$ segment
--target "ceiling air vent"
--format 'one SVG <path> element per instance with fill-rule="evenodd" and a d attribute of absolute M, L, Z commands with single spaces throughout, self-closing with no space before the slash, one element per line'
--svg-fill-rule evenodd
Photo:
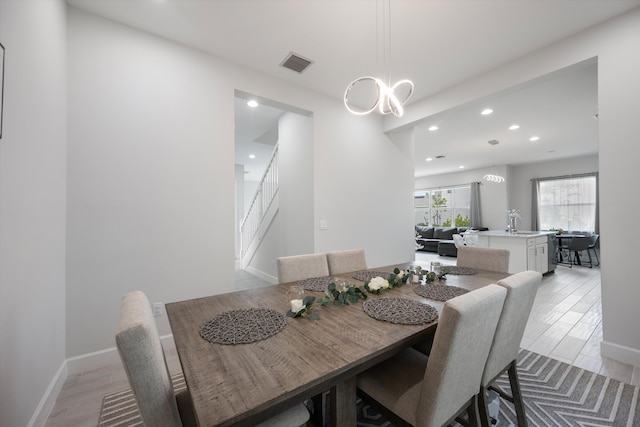
<path fill-rule="evenodd" d="M 301 73 L 313 62 L 304 58 L 299 55 L 294 53 L 290 53 L 280 65 L 296 72 Z"/>

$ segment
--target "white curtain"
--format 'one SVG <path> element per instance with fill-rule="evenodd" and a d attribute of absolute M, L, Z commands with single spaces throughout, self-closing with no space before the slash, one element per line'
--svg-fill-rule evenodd
<path fill-rule="evenodd" d="M 532 229 L 537 230 L 562 229 L 568 231 L 574 231 L 599 232 L 599 216 L 598 173 L 585 174 L 536 179 L 532 179 Z"/>

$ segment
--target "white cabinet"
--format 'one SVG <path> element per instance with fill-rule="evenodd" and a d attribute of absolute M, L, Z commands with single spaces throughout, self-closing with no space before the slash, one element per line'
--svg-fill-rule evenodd
<path fill-rule="evenodd" d="M 549 251 L 553 249 L 552 242 L 549 241 L 548 233 L 535 231 L 511 233 L 496 230 L 492 231 L 478 232 L 479 242 L 480 246 L 494 248 L 506 249 L 510 251 L 509 268 L 509 273 L 515 273 L 527 270 L 532 270 L 537 271 L 543 274 L 555 269 L 555 264 L 549 262 Z"/>
<path fill-rule="evenodd" d="M 548 236 L 539 236 L 532 238 L 527 238 L 527 269 L 537 271 L 543 274 L 549 271 L 549 257 L 548 253 L 549 247 Z"/>

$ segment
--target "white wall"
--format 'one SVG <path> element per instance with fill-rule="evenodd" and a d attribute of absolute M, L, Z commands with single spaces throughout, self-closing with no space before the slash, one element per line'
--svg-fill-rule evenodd
<path fill-rule="evenodd" d="M 432 176 L 420 177 L 415 179 L 415 189 L 425 189 L 469 184 L 472 182 L 480 182 L 481 226 L 491 229 L 503 229 L 506 225 L 506 211 L 510 206 L 507 198 L 509 178 L 507 171 L 508 168 L 504 166 L 497 166 L 487 169 L 479 169 Z M 482 179 L 485 174 L 496 172 L 508 180 L 504 183 L 488 183 Z"/>
<path fill-rule="evenodd" d="M 281 226 L 279 236 L 279 250 L 277 254 L 272 254 L 270 261 L 273 269 L 270 271 L 275 271 L 275 261 L 278 256 L 287 256 L 300 254 L 313 253 L 315 249 L 313 230 L 314 222 L 314 199 L 313 188 L 314 178 L 313 153 L 313 118 L 289 112 L 282 115 L 279 120 L 278 159 L 279 189 L 279 218 Z"/>
<path fill-rule="evenodd" d="M 321 117 L 314 115 L 314 128 L 322 134 L 322 144 L 314 144 L 314 164 L 315 174 L 314 191 L 316 207 L 314 221 L 316 251 L 323 252 L 356 248 L 365 248 L 368 266 L 379 266 L 406 261 L 415 257 L 415 237 L 413 231 L 413 141 L 410 136 L 398 137 L 395 143 L 381 132 L 381 120 L 379 115 L 353 117 L 342 105 L 331 112 L 331 116 Z M 333 128 L 341 130 L 340 138 L 332 137 L 329 133 Z M 320 230 L 319 224 L 321 220 L 327 220 L 328 230 Z"/>
<path fill-rule="evenodd" d="M 549 177 L 586 173 L 598 172 L 598 155 L 590 155 L 571 158 L 554 161 L 535 163 L 513 167 L 509 188 L 510 199 L 512 200 L 512 206 L 521 210 L 522 220 L 523 225 L 518 228 L 523 229 L 531 229 L 532 218 L 531 211 L 531 179 Z"/>
<path fill-rule="evenodd" d="M 218 64 L 206 55 L 102 19 L 95 18 L 71 8 L 69 19 L 69 84 L 68 209 L 67 356 L 75 356 L 112 347 L 122 293 L 136 289 L 144 291 L 152 302 L 167 302 L 233 290 L 235 247 L 233 108 L 223 108 L 234 103 L 233 88 Z M 169 331 L 166 315 L 158 318 L 161 334 Z"/>
<path fill-rule="evenodd" d="M 496 169 L 507 178 L 505 183 L 494 183 L 486 182 L 481 178 L 489 171 L 484 169 L 473 170 L 433 176 L 415 178 L 415 189 L 445 187 L 469 183 L 473 181 L 481 182 L 480 190 L 481 196 L 481 212 L 483 226 L 493 229 L 504 229 L 506 225 L 506 209 L 517 209 L 521 211 L 522 220 L 517 227 L 522 230 L 531 230 L 531 179 L 585 173 L 598 172 L 598 155 L 591 155 L 552 161 L 510 166 L 497 166 Z"/>
<path fill-rule="evenodd" d="M 313 180 L 303 179 L 295 190 L 312 199 L 311 210 L 303 197 L 295 203 L 303 220 L 301 236 L 291 236 L 305 250 L 319 251 L 344 245 L 365 247 L 373 262 L 388 263 L 411 259 L 413 240 L 398 238 L 401 231 L 411 237 L 411 192 L 413 187 L 411 159 L 380 133 L 380 119 L 355 117 L 347 112 L 341 102 L 227 63 L 189 48 L 71 9 L 69 16 L 69 229 L 68 250 L 67 357 L 72 357 L 112 348 L 121 295 L 131 289 L 143 289 L 153 301 L 167 302 L 232 290 L 234 278 L 234 90 L 239 90 L 313 113 L 313 157 L 294 159 L 302 165 L 312 162 L 307 170 Z M 349 217 L 330 220 L 332 235 L 327 239 L 318 239 L 317 220 L 326 205 Z M 170 331 L 165 316 L 157 318 L 161 335 Z"/>
<path fill-rule="evenodd" d="M 260 243 L 247 269 L 252 273 L 274 283 L 278 283 L 276 260 L 279 256 L 314 253 L 313 222 L 313 118 L 288 111 L 279 118 L 278 129 L 278 164 L 279 186 L 277 198 L 274 202 L 278 205 L 278 210 L 272 222 L 266 231 L 260 235 Z"/>
<path fill-rule="evenodd" d="M 494 70 L 413 105 L 401 120 L 390 118 L 385 121 L 385 131 L 401 129 L 420 119 L 508 88 L 585 60 L 597 57 L 598 64 L 600 208 L 602 264 L 603 339 L 602 354 L 620 361 L 640 366 L 640 336 L 631 325 L 640 324 L 640 313 L 637 309 L 637 303 L 640 299 L 640 287 L 635 286 L 635 252 L 628 244 L 640 238 L 640 229 L 631 226 L 624 234 L 618 233 L 620 212 L 637 212 L 640 208 L 640 194 L 626 191 L 624 198 L 619 198 L 620 190 L 632 188 L 640 179 L 640 172 L 633 154 L 637 139 L 636 121 L 640 114 L 640 78 L 640 49 L 640 7 L 628 13 Z"/>
<path fill-rule="evenodd" d="M 47 414 L 64 377 L 65 345 L 65 239 L 66 155 L 66 14 L 64 1 L 0 1 L 0 42 L 5 46 L 4 107 L 3 135 L 0 145 L 0 426 L 22 426 L 42 424 L 44 420 L 36 418 L 40 410 Z"/>
<path fill-rule="evenodd" d="M 640 8 L 627 15 L 618 21 L 616 26 L 607 26 L 603 29 L 598 61 L 600 151 L 599 155 L 600 169 L 600 202 L 602 267 L 603 339 L 602 354 L 640 367 L 640 335 L 634 325 L 640 324 L 640 311 L 637 304 L 640 299 L 640 289 L 637 285 L 636 252 L 630 243 L 640 241 L 640 228 L 628 226 L 622 234 L 619 218 L 623 215 L 632 215 L 640 210 L 640 192 L 634 191 L 640 180 L 640 169 L 637 164 L 636 148 L 638 139 L 637 121 L 640 116 L 640 48 Z"/>

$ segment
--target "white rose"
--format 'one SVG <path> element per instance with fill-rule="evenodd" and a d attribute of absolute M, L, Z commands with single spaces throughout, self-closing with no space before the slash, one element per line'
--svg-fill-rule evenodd
<path fill-rule="evenodd" d="M 291 310 L 293 313 L 297 313 L 304 308 L 303 300 L 301 299 L 293 299 L 295 300 L 291 300 L 290 305 L 291 303 Z"/>
<path fill-rule="evenodd" d="M 369 285 L 369 289 L 373 291 L 381 289 L 385 289 L 389 287 L 389 281 L 381 277 L 375 277 L 370 280 Z"/>
<path fill-rule="evenodd" d="M 403 270 L 401 270 L 397 276 L 400 280 L 401 279 L 405 277 L 405 271 Z"/>

